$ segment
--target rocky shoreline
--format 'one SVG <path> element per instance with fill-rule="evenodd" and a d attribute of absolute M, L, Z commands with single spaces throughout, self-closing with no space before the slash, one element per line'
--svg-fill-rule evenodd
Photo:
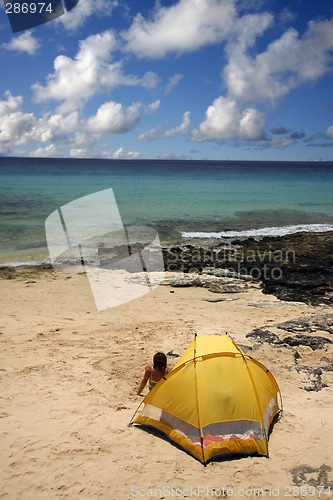
<path fill-rule="evenodd" d="M 319 233 L 312 233 L 304 232 L 280 237 L 265 237 L 260 240 L 256 240 L 252 238 L 241 241 L 225 242 L 212 246 L 176 245 L 172 247 L 163 249 L 165 268 L 169 271 L 180 271 L 184 273 L 213 274 L 233 278 L 239 280 L 248 279 L 260 283 L 264 293 L 271 294 L 282 300 L 291 301 L 299 301 L 313 305 L 326 304 L 333 305 L 333 232 Z"/>
<path fill-rule="evenodd" d="M 165 271 L 174 275 L 165 282 L 174 286 L 199 286 L 208 288 L 211 292 L 222 293 L 236 293 L 252 286 L 261 286 L 263 293 L 272 294 L 283 301 L 299 301 L 311 305 L 333 305 L 333 232 L 317 233 L 303 232 L 280 237 L 265 237 L 259 240 L 252 238 L 241 240 L 226 241 L 193 245 L 183 242 L 162 248 Z M 18 277 L 25 279 L 32 279 L 36 273 L 49 273 L 54 271 L 49 263 L 38 266 L 24 266 L 20 267 L 0 266 L 0 279 L 14 279 Z M 102 248 L 97 262 L 102 268 L 119 269 L 119 265 L 123 266 L 128 256 L 128 247 L 124 245 L 110 249 Z M 140 270 L 132 267 L 133 261 L 129 258 L 126 270 L 135 273 Z M 131 247 L 132 252 L 140 252 L 145 246 L 138 243 Z"/>

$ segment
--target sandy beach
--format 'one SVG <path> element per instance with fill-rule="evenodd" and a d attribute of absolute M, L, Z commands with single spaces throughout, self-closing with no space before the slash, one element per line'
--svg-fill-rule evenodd
<path fill-rule="evenodd" d="M 1 452 L 0 497 L 5 499 L 94 498 L 116 499 L 186 497 L 202 498 L 257 497 L 328 498 L 333 495 L 333 437 L 332 404 L 333 384 L 332 361 L 332 326 L 326 330 L 322 323 L 332 325 L 333 308 L 329 306 L 313 306 L 298 302 L 284 302 L 271 295 L 264 295 L 258 284 L 238 293 L 213 293 L 206 289 L 193 287 L 176 288 L 163 284 L 145 296 L 114 308 L 97 312 L 86 276 L 45 271 L 20 274 L 13 279 L 0 279 L 2 301 L 0 327 L 1 357 L 0 369 L 2 382 L 0 420 Z M 270 458 L 254 457 L 212 462 L 206 467 L 167 441 L 128 424 L 142 398 L 134 394 L 145 366 L 157 350 L 181 355 L 193 337 L 195 331 L 199 336 L 229 332 L 233 339 L 270 369 L 277 380 L 283 397 L 283 415 L 274 428 L 269 441 Z M 317 348 L 306 345 L 292 346 L 285 344 L 273 345 L 254 335 L 245 337 L 254 330 L 278 335 L 280 340 L 296 333 L 329 339 Z M 293 333 L 285 322 L 304 319 L 313 326 L 306 332 L 295 322 Z M 206 301 L 213 298 L 225 299 L 218 302 Z"/>

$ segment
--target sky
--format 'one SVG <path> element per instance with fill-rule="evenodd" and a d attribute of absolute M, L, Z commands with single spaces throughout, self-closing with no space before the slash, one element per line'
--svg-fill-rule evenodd
<path fill-rule="evenodd" d="M 326 161 L 333 161 L 333 4 L 331 0 L 178 0 L 134 1 L 112 0 L 80 0 L 76 7 L 44 25 L 13 33 L 2 2 L 0 6 L 0 156 L 143 159 Z"/>

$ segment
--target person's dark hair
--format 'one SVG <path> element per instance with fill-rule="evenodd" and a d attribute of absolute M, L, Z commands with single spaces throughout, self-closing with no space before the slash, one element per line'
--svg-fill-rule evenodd
<path fill-rule="evenodd" d="M 161 352 L 158 352 L 154 355 L 153 360 L 153 365 L 154 369 L 157 369 L 161 370 L 165 369 L 167 364 L 167 359 L 165 354 Z"/>

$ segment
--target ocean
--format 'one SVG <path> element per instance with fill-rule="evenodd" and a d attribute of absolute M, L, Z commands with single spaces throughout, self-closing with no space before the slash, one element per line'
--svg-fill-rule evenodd
<path fill-rule="evenodd" d="M 0 264 L 37 263 L 47 261 L 49 257 L 45 234 L 45 221 L 50 214 L 59 208 L 81 197 L 112 188 L 123 224 L 127 226 L 145 225 L 154 228 L 159 234 L 162 245 L 180 242 L 215 241 L 224 238 L 261 237 L 266 235 L 275 236 L 301 231 L 324 231 L 333 230 L 333 162 L 262 162 L 131 160 L 2 158 L 0 160 Z"/>

